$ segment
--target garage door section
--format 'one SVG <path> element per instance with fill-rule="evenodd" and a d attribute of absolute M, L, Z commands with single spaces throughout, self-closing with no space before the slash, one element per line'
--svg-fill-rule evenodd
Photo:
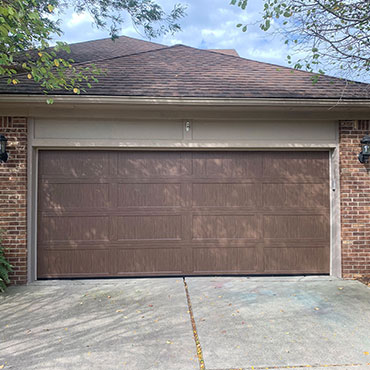
<path fill-rule="evenodd" d="M 39 156 L 38 234 L 38 278 L 69 277 L 183 275 L 228 274 L 277 274 L 328 273 L 330 256 L 329 227 L 329 177 L 327 152 L 203 152 L 87 151 L 40 151 Z"/>

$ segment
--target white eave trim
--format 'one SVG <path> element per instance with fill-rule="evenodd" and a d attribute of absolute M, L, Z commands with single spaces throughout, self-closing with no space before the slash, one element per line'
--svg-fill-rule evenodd
<path fill-rule="evenodd" d="M 171 105 L 194 106 L 275 106 L 316 107 L 326 107 L 330 108 L 339 107 L 370 108 L 370 99 L 299 99 L 277 98 L 192 98 L 170 97 L 150 97 L 102 96 L 82 95 L 84 96 L 68 95 L 0 95 L 0 103 L 21 104 L 45 104 L 47 99 L 53 99 L 55 105 L 63 104 L 82 105 L 100 104 L 104 105 Z"/>

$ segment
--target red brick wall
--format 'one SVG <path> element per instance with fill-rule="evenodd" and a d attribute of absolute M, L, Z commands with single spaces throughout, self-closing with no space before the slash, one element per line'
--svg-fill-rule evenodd
<path fill-rule="evenodd" d="M 14 284 L 23 284 L 27 282 L 27 175 L 27 119 L 16 117 L 0 117 L 0 134 L 5 135 L 8 140 L 8 150 L 9 158 L 6 163 L 0 163 L 0 230 L 4 230 L 3 239 L 3 245 L 6 249 L 6 255 L 11 264 L 14 266 L 10 281 Z"/>
<path fill-rule="evenodd" d="M 340 175 L 341 197 L 342 259 L 342 267 L 343 277 L 348 278 L 358 277 L 358 275 L 365 275 L 370 276 L 370 163 L 366 164 L 362 164 L 358 161 L 357 157 L 361 149 L 360 141 L 365 135 L 370 132 L 370 121 L 341 121 L 339 125 L 340 151 Z"/>

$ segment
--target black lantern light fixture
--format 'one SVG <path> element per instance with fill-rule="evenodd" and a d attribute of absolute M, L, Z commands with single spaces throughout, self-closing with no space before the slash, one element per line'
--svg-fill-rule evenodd
<path fill-rule="evenodd" d="M 361 141 L 362 149 L 359 155 L 358 156 L 359 161 L 362 163 L 368 163 L 368 160 L 370 156 L 370 136 L 367 134 Z"/>
<path fill-rule="evenodd" d="M 7 140 L 5 136 L 4 135 L 0 135 L 0 162 L 6 162 L 8 158 L 8 154 L 6 150 L 7 148 L 6 149 Z"/>

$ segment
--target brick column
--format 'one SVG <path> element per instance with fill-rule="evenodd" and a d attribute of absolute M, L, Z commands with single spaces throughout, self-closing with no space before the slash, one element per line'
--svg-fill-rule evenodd
<path fill-rule="evenodd" d="M 370 163 L 366 164 L 361 164 L 357 157 L 361 149 L 360 141 L 366 134 L 370 132 L 370 120 L 368 121 L 340 121 L 339 126 L 340 162 L 341 209 L 342 265 L 343 277 L 348 278 L 358 277 L 360 275 L 370 276 Z"/>
<path fill-rule="evenodd" d="M 27 119 L 18 117 L 0 117 L 0 134 L 5 135 L 8 140 L 8 148 L 9 158 L 6 163 L 0 163 L 0 228 L 3 232 L 3 245 L 6 249 L 5 253 L 9 261 L 14 267 L 14 271 L 11 275 L 11 282 L 14 284 L 25 284 L 27 281 Z"/>

